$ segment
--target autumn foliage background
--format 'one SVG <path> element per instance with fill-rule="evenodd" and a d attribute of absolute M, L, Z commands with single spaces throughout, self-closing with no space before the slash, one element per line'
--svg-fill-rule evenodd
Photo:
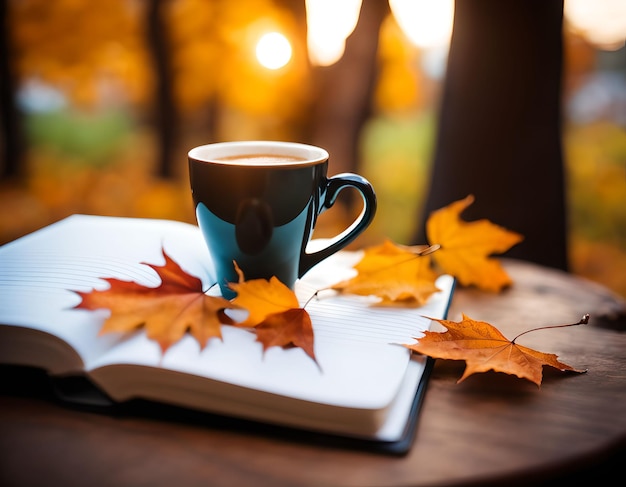
<path fill-rule="evenodd" d="M 176 0 L 170 1 L 2 0 L 12 69 L 17 83 L 14 89 L 19 111 L 25 159 L 0 162 L 4 176 L 0 183 L 0 245 L 72 213 L 168 218 L 195 222 L 186 173 L 186 152 L 193 146 L 215 140 L 265 138 L 291 140 L 316 139 L 323 127 L 337 123 L 359 131 L 353 134 L 339 132 L 335 135 L 354 142 L 354 155 L 347 152 L 331 162 L 331 173 L 354 169 L 369 178 L 376 188 L 381 203 L 376 220 L 357 245 L 381 242 L 385 237 L 408 244 L 418 220 L 431 160 L 442 74 L 431 66 L 435 56 L 410 44 L 389 12 L 355 31 L 353 44 L 347 43 L 346 64 L 355 60 L 356 40 L 379 36 L 376 48 L 359 69 L 343 67 L 316 68 L 307 61 L 303 26 L 304 2 L 281 0 Z M 570 216 L 570 264 L 573 272 L 602 283 L 626 297 L 626 161 L 625 100 L 613 96 L 600 81 L 610 79 L 623 89 L 626 66 L 624 48 L 611 52 L 598 50 L 572 31 L 565 29 L 566 54 L 564 95 L 566 114 L 564 141 Z M 289 36 L 294 52 L 291 63 L 275 72 L 261 67 L 254 58 L 254 43 L 261 31 L 277 29 Z M 355 102 L 340 113 L 332 110 L 333 87 L 337 76 L 356 76 L 344 84 L 361 87 L 366 79 L 374 83 L 363 96 L 366 106 Z M 341 210 L 323 217 L 317 236 L 333 233 L 343 223 Z M 160 18 L 153 18 L 155 5 L 160 8 Z M 370 10 L 368 20 L 381 12 Z M 375 67 L 377 77 L 366 75 Z"/>

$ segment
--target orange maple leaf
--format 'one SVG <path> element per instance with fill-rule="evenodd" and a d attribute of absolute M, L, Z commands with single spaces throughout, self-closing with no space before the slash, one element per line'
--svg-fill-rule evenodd
<path fill-rule="evenodd" d="M 130 332 L 145 326 L 147 337 L 158 342 L 163 353 L 189 330 L 203 349 L 210 338 L 214 337 L 221 338 L 221 323 L 232 324 L 233 320 L 224 314 L 223 310 L 236 308 L 233 304 L 222 297 L 206 295 L 203 291 L 201 280 L 187 273 L 162 250 L 166 263 L 162 266 L 143 263 L 156 271 L 162 282 L 158 287 L 149 287 L 133 282 L 110 278 L 103 278 L 110 285 L 109 289 L 86 292 L 75 291 L 83 300 L 74 308 L 93 310 L 105 308 L 110 309 L 110 315 L 103 324 L 100 333 L 121 332 Z"/>
<path fill-rule="evenodd" d="M 460 215 L 474 200 L 474 196 L 470 195 L 466 197 L 432 213 L 427 220 L 426 227 L 428 241 L 432 245 L 438 244 L 441 248 L 433 254 L 433 258 L 443 271 L 457 278 L 462 285 L 474 285 L 486 291 L 497 292 L 512 283 L 511 279 L 501 266 L 499 262 L 488 256 L 498 253 L 503 253 L 522 240 L 523 236 L 494 224 L 485 219 L 475 221 L 467 223 L 460 219 Z"/>
<path fill-rule="evenodd" d="M 569 371 L 581 373 L 585 371 L 575 369 L 557 360 L 557 355 L 537 351 L 514 342 L 520 335 L 510 342 L 498 329 L 488 323 L 474 320 L 463 314 L 463 319 L 459 322 L 446 320 L 432 319 L 447 328 L 446 332 L 436 332 L 426 331 L 424 336 L 418 339 L 417 343 L 403 345 L 411 350 L 435 358 L 462 360 L 466 360 L 466 368 L 462 376 L 457 382 L 461 382 L 470 375 L 491 370 L 517 376 L 530 381 L 540 386 L 542 379 L 542 366 L 547 365 L 563 371 Z M 588 323 L 588 314 L 580 322 L 569 325 L 559 325 L 555 327 L 571 326 Z"/>
<path fill-rule="evenodd" d="M 387 239 L 383 244 L 366 248 L 363 257 L 353 268 L 358 272 L 355 277 L 335 284 L 331 288 L 340 292 L 365 296 L 374 295 L 382 299 L 377 305 L 389 305 L 422 306 L 433 293 L 439 291 L 435 284 L 437 275 L 431 268 L 430 255 L 420 255 L 426 247 L 414 247 L 398 246 Z"/>
<path fill-rule="evenodd" d="M 238 307 L 248 310 L 248 316 L 244 321 L 237 323 L 237 326 L 255 328 L 258 341 L 262 343 L 264 351 L 273 346 L 287 347 L 292 346 L 300 348 L 317 363 L 314 351 L 314 334 L 310 316 L 306 310 L 301 307 L 294 292 L 274 276 L 270 280 L 262 279 L 253 279 L 245 282 L 244 274 L 234 262 L 239 278 L 239 283 L 229 283 L 229 287 L 238 294 L 232 301 Z"/>

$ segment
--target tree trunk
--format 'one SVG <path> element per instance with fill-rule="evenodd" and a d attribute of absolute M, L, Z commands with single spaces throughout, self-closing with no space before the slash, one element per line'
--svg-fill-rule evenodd
<path fill-rule="evenodd" d="M 347 41 L 344 56 L 332 66 L 314 68 L 313 73 L 316 81 L 317 91 L 312 119 L 314 123 L 311 134 L 311 143 L 325 148 L 330 154 L 329 172 L 333 174 L 344 172 L 356 172 L 358 168 L 358 141 L 363 125 L 371 114 L 371 100 L 377 77 L 377 55 L 380 25 L 389 11 L 388 0 L 364 0 L 362 6 L 358 23 L 354 31 Z"/>
<path fill-rule="evenodd" d="M 2 153 L 0 161 L 0 178 L 17 177 L 24 174 L 24 137 L 21 117 L 16 102 L 17 79 L 11 65 L 10 38 L 8 16 L 8 0 L 0 0 L 0 149 Z"/>
<path fill-rule="evenodd" d="M 567 269 L 565 190 L 561 130 L 562 36 L 563 0 L 461 0 L 456 2 L 453 36 L 450 49 L 437 137 L 432 178 L 425 206 L 424 222 L 430 212 L 473 193 L 477 199 L 462 216 L 466 221 L 484 218 L 524 235 L 524 241 L 505 254 L 561 269 Z M 415 242 L 426 242 L 423 226 L 416 236 Z"/>
<path fill-rule="evenodd" d="M 149 0 L 147 8 L 147 31 L 148 43 L 153 61 L 155 77 L 155 124 L 157 133 L 158 151 L 158 162 L 157 171 L 158 175 L 164 178 L 170 178 L 174 176 L 174 167 L 178 120 L 178 116 L 174 100 L 173 87 L 173 78 L 170 61 L 171 55 L 167 35 L 167 28 L 163 13 L 164 0 Z"/>

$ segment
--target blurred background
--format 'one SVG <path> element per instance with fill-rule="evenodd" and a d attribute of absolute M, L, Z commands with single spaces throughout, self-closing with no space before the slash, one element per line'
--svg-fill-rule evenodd
<path fill-rule="evenodd" d="M 2 119 L 0 139 L 0 245 L 73 213 L 177 219 L 195 223 L 187 176 L 187 150 L 197 145 L 224 140 L 269 139 L 300 141 L 324 146 L 331 153 L 330 174 L 348 171 L 362 173 L 375 185 L 380 207 L 374 223 L 358 243 L 362 245 L 379 242 L 386 237 L 400 243 L 409 243 L 418 225 L 428 183 L 454 12 L 454 0 L 106 0 L 0 0 L 0 80 Z M 563 146 L 565 151 L 570 271 L 626 294 L 626 0 L 564 0 Z M 348 199 L 321 220 L 316 236 L 333 234 L 356 210 Z"/>

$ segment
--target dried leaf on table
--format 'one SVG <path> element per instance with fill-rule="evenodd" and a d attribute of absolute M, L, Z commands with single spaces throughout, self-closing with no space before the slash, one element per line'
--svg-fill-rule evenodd
<path fill-rule="evenodd" d="M 433 212 L 429 217 L 426 224 L 427 238 L 431 245 L 439 245 L 440 249 L 433 254 L 433 258 L 443 271 L 457 278 L 460 284 L 467 286 L 474 285 L 485 291 L 498 292 L 505 287 L 510 285 L 512 281 L 498 261 L 489 256 L 505 252 L 513 246 L 523 240 L 523 236 L 494 224 L 485 219 L 465 223 L 459 216 L 474 200 L 474 196 L 470 195 L 465 198 Z"/>
<path fill-rule="evenodd" d="M 419 338 L 417 343 L 404 345 L 411 350 L 435 358 L 459 360 L 466 360 L 466 368 L 458 383 L 473 374 L 491 370 L 517 376 L 530 381 L 540 386 L 542 379 L 542 369 L 544 365 L 550 366 L 562 371 L 584 372 L 559 361 L 557 355 L 538 351 L 525 347 L 507 339 L 499 330 L 489 323 L 473 320 L 464 314 L 461 322 L 433 319 L 446 328 L 445 332 L 426 331 L 423 337 Z M 580 323 L 558 326 L 568 326 L 583 324 L 582 319 Z"/>

